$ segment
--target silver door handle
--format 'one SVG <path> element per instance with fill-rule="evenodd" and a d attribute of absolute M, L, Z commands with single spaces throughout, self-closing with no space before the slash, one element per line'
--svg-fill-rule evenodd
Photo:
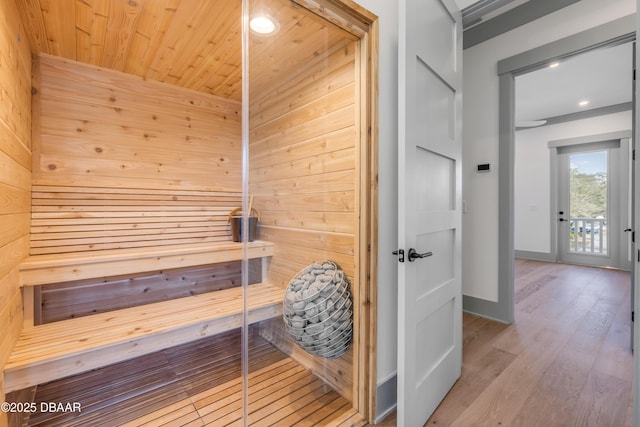
<path fill-rule="evenodd" d="M 432 256 L 434 254 L 431 252 L 426 252 L 421 254 L 417 252 L 414 248 L 410 248 L 408 254 L 409 262 L 414 262 L 416 258 L 417 259 L 420 258 L 424 258 Z"/>

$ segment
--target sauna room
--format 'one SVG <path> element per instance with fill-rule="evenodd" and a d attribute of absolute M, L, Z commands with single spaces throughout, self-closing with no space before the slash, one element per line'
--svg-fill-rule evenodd
<path fill-rule="evenodd" d="M 115 425 L 144 426 L 175 425 L 362 425 L 372 417 L 375 398 L 375 258 L 376 173 L 375 106 L 375 16 L 347 0 L 4 0 L 0 1 L 0 281 L 0 401 L 6 402 L 0 415 L 0 426 Z"/>

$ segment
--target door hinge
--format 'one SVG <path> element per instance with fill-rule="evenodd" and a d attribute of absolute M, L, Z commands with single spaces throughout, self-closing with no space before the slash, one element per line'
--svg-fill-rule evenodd
<path fill-rule="evenodd" d="M 631 321 L 634 322 L 634 311 L 632 311 L 631 316 Z"/>
<path fill-rule="evenodd" d="M 632 151 L 632 160 L 635 161 L 636 155 L 636 151 L 634 148 Z"/>
<path fill-rule="evenodd" d="M 632 243 L 635 243 L 635 231 L 632 231 L 631 237 L 632 241 Z"/>
<path fill-rule="evenodd" d="M 391 252 L 395 255 L 398 255 L 398 261 L 401 262 L 405 262 L 405 253 L 403 249 L 401 249 Z"/>

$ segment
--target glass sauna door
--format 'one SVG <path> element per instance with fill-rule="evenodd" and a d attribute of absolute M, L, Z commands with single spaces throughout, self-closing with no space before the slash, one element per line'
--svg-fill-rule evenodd
<path fill-rule="evenodd" d="M 345 419 L 354 414 L 356 352 L 354 348 L 354 308 L 357 304 L 359 241 L 359 130 L 357 38 L 290 0 L 245 0 L 245 89 L 243 106 L 245 154 L 245 210 L 252 214 L 246 220 L 251 238 L 263 245 L 271 255 L 260 260 L 249 260 L 247 266 L 248 293 L 248 318 L 244 343 L 246 347 L 246 425 L 289 426 L 301 421 L 316 425 L 325 425 Z M 269 319 L 255 322 L 251 305 L 259 298 L 273 298 L 282 302 Z"/>

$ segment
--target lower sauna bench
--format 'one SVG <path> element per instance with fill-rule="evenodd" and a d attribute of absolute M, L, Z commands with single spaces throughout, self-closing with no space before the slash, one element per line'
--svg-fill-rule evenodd
<path fill-rule="evenodd" d="M 20 335 L 4 370 L 6 393 L 104 366 L 236 328 L 243 325 L 243 295 L 242 286 L 213 292 L 138 306 L 25 328 Z M 270 284 L 261 283 L 248 285 L 248 320 L 250 324 L 282 315 L 283 290 Z"/>

